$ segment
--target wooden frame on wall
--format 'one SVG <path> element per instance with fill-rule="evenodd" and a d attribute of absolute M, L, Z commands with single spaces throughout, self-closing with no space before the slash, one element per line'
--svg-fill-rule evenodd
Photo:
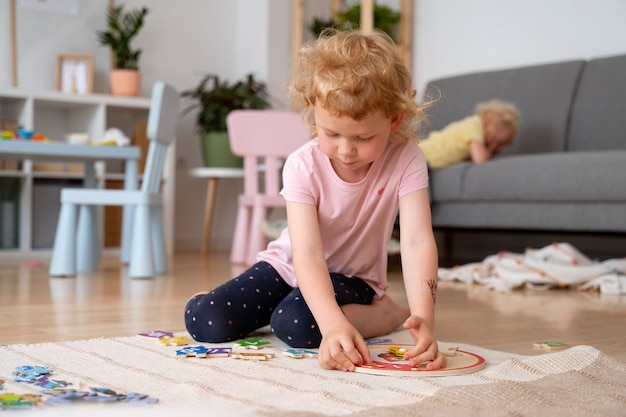
<path fill-rule="evenodd" d="M 55 89 L 65 93 L 78 94 L 87 94 L 93 92 L 93 79 L 94 75 L 93 62 L 93 54 L 62 53 L 57 55 L 55 79 Z"/>

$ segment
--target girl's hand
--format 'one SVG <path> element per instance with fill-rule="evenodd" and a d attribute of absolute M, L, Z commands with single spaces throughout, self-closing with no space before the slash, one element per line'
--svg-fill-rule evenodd
<path fill-rule="evenodd" d="M 426 324 L 419 316 L 412 315 L 404 322 L 403 327 L 411 334 L 416 346 L 404 354 L 404 360 L 410 360 L 411 366 L 417 366 L 421 363 L 428 361 L 433 361 L 426 365 L 426 370 L 436 370 L 445 367 L 447 361 L 446 356 L 439 352 L 437 343 L 433 336 L 431 329 Z"/>
<path fill-rule="evenodd" d="M 323 336 L 320 346 L 318 356 L 318 362 L 323 368 L 331 370 L 335 369 L 345 371 L 354 371 L 356 366 L 364 363 L 368 364 L 372 363 L 366 343 L 356 328 L 346 321 L 327 330 Z"/>

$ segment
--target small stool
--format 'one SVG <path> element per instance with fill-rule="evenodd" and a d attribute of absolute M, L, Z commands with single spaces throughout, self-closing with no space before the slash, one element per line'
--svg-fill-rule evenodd
<path fill-rule="evenodd" d="M 211 233 L 213 212 L 218 179 L 223 178 L 244 178 L 244 173 L 243 168 L 209 167 L 198 167 L 189 171 L 189 173 L 192 177 L 203 178 L 207 178 L 208 180 L 204 215 L 203 238 L 201 249 L 201 254 L 207 254 L 209 250 Z"/>

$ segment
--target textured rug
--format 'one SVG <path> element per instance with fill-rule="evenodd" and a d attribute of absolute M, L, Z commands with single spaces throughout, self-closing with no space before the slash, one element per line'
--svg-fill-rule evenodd
<path fill-rule="evenodd" d="M 231 358 L 176 358 L 175 347 L 163 346 L 154 341 L 135 337 L 105 338 L 71 342 L 0 346 L 0 378 L 6 380 L 0 394 L 38 392 L 36 385 L 15 382 L 12 374 L 17 366 L 38 365 L 54 370 L 50 378 L 70 382 L 73 389 L 86 390 L 90 387 L 105 387 L 120 393 L 140 392 L 159 399 L 158 404 L 133 406 L 107 403 L 48 406 L 18 413 L 43 415 L 50 414 L 68 416 L 89 415 L 132 415 L 147 412 L 154 416 L 201 412 L 213 416 L 464 416 L 472 415 L 505 416 L 565 415 L 570 416 L 624 416 L 626 412 L 626 365 L 589 346 L 576 346 L 564 351 L 533 356 L 514 355 L 461 344 L 459 348 L 482 355 L 488 363 L 484 370 L 462 376 L 427 378 L 409 376 L 395 377 L 322 370 L 314 358 L 293 359 L 280 354 L 285 347 L 270 334 L 262 332 L 256 335 L 272 342 L 276 358 L 265 361 L 238 360 Z M 408 334 L 401 332 L 388 336 L 396 343 L 409 343 Z"/>

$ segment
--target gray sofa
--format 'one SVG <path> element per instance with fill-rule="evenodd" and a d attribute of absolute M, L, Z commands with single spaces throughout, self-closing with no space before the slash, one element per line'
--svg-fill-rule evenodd
<path fill-rule="evenodd" d="M 515 143 L 495 158 L 481 165 L 466 162 L 431 172 L 431 185 L 433 227 L 444 230 L 471 229 L 583 232 L 626 232 L 626 55 L 594 59 L 571 61 L 462 75 L 432 81 L 426 89 L 431 93 L 437 89 L 441 97 L 428 112 L 427 130 L 437 130 L 472 113 L 477 102 L 495 98 L 514 102 L 521 111 L 521 124 Z"/>

